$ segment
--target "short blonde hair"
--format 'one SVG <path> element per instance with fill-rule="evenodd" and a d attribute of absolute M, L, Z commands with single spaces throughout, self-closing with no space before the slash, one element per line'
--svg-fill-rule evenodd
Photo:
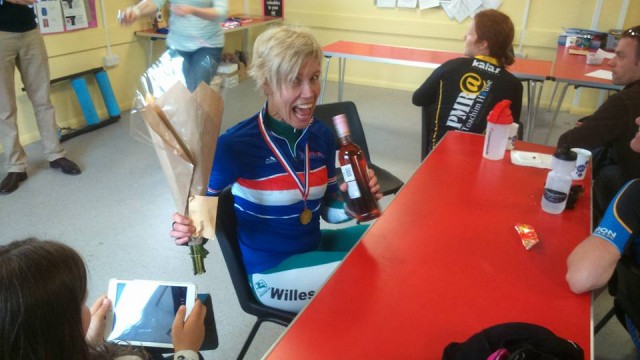
<path fill-rule="evenodd" d="M 315 58 L 320 66 L 322 63 L 323 53 L 320 45 L 308 28 L 295 25 L 272 26 L 256 38 L 252 54 L 253 58 L 248 74 L 255 80 L 257 89 L 262 89 L 265 84 L 277 92 L 286 84 L 292 83 L 295 79 L 301 66 L 310 58 Z"/>

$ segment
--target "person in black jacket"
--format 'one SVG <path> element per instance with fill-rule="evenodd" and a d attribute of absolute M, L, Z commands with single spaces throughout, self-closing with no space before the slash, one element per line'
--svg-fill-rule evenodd
<path fill-rule="evenodd" d="M 66 158 L 58 136 L 55 114 L 55 110 L 49 98 L 50 88 L 50 76 L 47 51 L 42 36 L 37 27 L 33 5 L 37 0 L 0 0 L 0 57 L 2 61 L 0 65 L 0 141 L 7 159 L 6 166 L 9 173 L 0 184 L 0 194 L 8 194 L 16 190 L 21 182 L 27 179 L 27 156 L 20 143 L 17 122 L 17 111 L 15 87 L 15 67 L 19 71 L 27 94 L 33 106 L 45 156 L 51 168 L 60 169 L 64 174 L 79 175 L 81 171 L 77 164 Z"/>
<path fill-rule="evenodd" d="M 598 221 L 606 209 L 609 203 L 625 182 L 640 177 L 640 155 L 629 147 L 629 142 L 633 139 L 637 129 L 635 121 L 636 117 L 640 116 L 640 25 L 624 31 L 615 51 L 615 56 L 608 62 L 611 68 L 613 84 L 625 86 L 623 90 L 611 96 L 591 115 L 578 120 L 577 126 L 561 135 L 558 141 L 558 146 L 585 148 L 593 152 L 593 202 L 594 224 Z"/>
<path fill-rule="evenodd" d="M 512 49 L 512 44 L 514 37 L 514 27 L 510 17 L 496 10 L 485 10 L 476 14 L 464 39 L 464 54 L 469 57 L 450 60 L 438 67 L 414 93 L 412 99 L 413 105 L 422 106 L 423 135 L 422 140 L 422 159 L 428 154 L 447 131 L 452 129 L 483 134 L 486 127 L 486 117 L 491 109 L 500 101 L 507 99 L 511 101 L 510 109 L 515 122 L 519 123 L 522 104 L 523 86 L 517 78 L 506 70 L 506 66 L 513 64 L 515 60 Z"/>

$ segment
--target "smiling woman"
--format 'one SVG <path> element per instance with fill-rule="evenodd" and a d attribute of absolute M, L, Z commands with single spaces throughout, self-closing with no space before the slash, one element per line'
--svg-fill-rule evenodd
<path fill-rule="evenodd" d="M 332 131 L 320 121 L 313 121 L 313 114 L 321 88 L 320 81 L 322 50 L 314 36 L 305 28 L 290 25 L 270 28 L 257 38 L 254 46 L 252 67 L 249 71 L 257 86 L 267 96 L 267 101 L 260 112 L 231 128 L 219 138 L 207 195 L 219 196 L 226 187 L 231 186 L 238 225 L 238 235 L 244 263 L 256 298 L 266 305 L 297 313 L 314 295 L 366 229 L 363 225 L 333 230 L 320 230 L 320 217 L 333 224 L 350 220 L 336 179 L 335 156 L 335 139 Z M 194 230 L 191 219 L 174 213 L 171 234 L 179 245 L 185 243 Z M 378 200 L 381 196 L 375 175 L 371 172 L 369 187 Z"/>
<path fill-rule="evenodd" d="M 306 128 L 310 124 L 314 107 L 321 90 L 320 78 L 321 72 L 322 50 L 310 33 L 306 34 L 302 29 L 298 29 L 299 33 L 307 35 L 291 38 L 291 33 L 284 28 L 279 28 L 278 31 L 272 31 L 272 36 L 256 43 L 254 50 L 255 59 L 249 73 L 256 81 L 258 89 L 263 91 L 268 98 L 268 113 L 274 118 L 285 123 L 298 130 Z M 282 52 L 288 53 L 283 58 L 281 63 L 275 63 L 272 59 Z"/>

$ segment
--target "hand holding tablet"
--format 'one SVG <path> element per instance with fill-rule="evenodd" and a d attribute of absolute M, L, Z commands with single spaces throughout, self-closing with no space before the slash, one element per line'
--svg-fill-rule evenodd
<path fill-rule="evenodd" d="M 189 316 L 194 306 L 196 295 L 196 286 L 191 283 L 184 283 L 144 280 L 126 280 L 110 279 L 109 284 L 108 297 L 111 301 L 112 308 L 107 315 L 106 328 L 106 340 L 110 342 L 120 342 L 125 341 L 133 345 L 154 347 L 173 348 L 175 343 L 172 338 L 173 332 L 177 329 L 175 336 L 181 339 L 188 334 L 192 341 L 187 342 L 181 341 L 181 350 L 192 346 L 191 350 L 198 350 L 204 337 L 204 317 L 206 310 L 200 303 L 193 320 L 184 322 Z"/>

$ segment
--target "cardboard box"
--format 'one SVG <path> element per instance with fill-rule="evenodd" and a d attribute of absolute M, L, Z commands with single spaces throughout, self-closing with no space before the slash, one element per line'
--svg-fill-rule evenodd
<path fill-rule="evenodd" d="M 221 76 L 221 87 L 226 88 L 232 88 L 238 85 L 239 79 L 238 75 L 239 74 L 236 73 L 232 74 L 225 74 Z"/>
<path fill-rule="evenodd" d="M 237 63 L 227 62 L 223 62 L 219 64 L 218 68 L 217 73 L 222 74 L 232 74 L 238 71 L 238 65 Z"/>

